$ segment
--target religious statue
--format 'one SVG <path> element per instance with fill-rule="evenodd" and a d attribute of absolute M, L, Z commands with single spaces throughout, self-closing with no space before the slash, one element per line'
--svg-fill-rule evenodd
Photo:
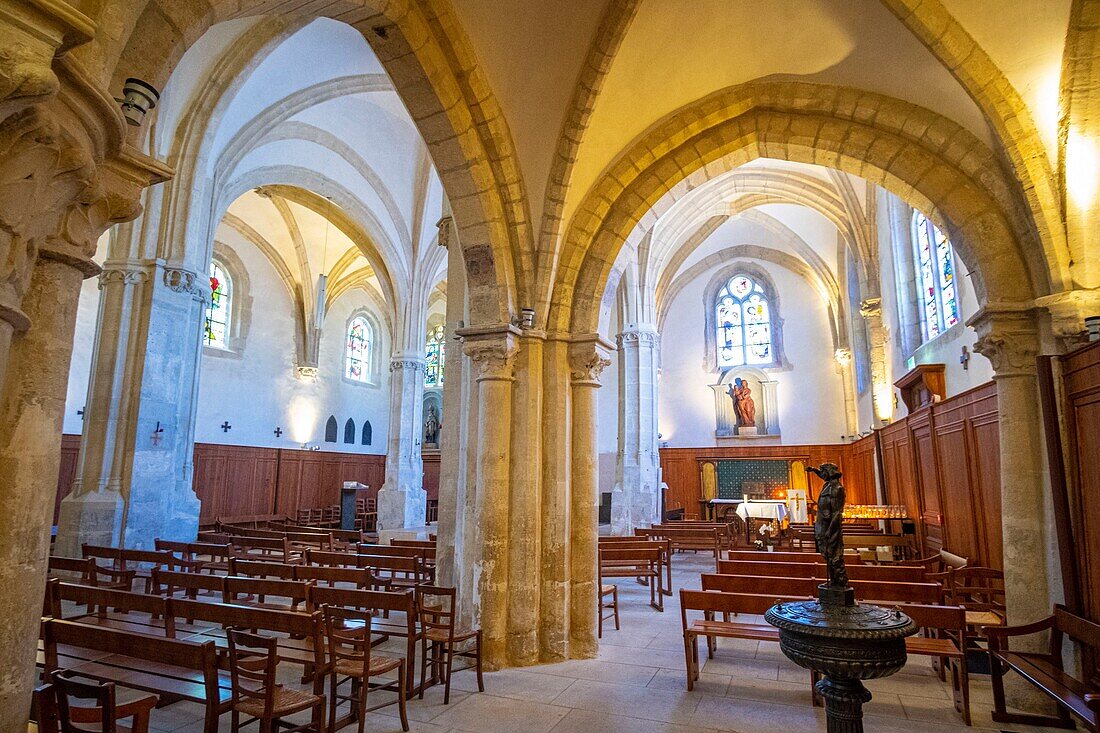
<path fill-rule="evenodd" d="M 814 526 L 814 536 L 816 549 L 825 559 L 828 572 L 828 587 L 838 589 L 848 588 L 849 584 L 843 554 L 844 550 L 842 524 L 845 501 L 845 490 L 840 481 L 842 474 L 835 464 L 825 463 L 818 467 L 807 467 L 806 472 L 812 472 L 826 482 L 818 496 L 816 520 Z"/>
<path fill-rule="evenodd" d="M 729 386 L 727 393 L 732 399 L 741 426 L 750 427 L 755 426 L 755 403 L 751 395 L 751 391 L 746 380 L 739 377 Z"/>
<path fill-rule="evenodd" d="M 436 410 L 434 405 L 429 404 L 424 426 L 425 436 L 425 443 L 434 445 L 438 443 L 438 436 L 440 428 L 440 424 Z"/>

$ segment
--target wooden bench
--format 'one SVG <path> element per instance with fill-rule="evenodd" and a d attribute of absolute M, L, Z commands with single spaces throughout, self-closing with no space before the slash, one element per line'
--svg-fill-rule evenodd
<path fill-rule="evenodd" d="M 766 575 L 782 577 L 810 577 L 823 580 L 827 577 L 827 566 L 822 563 L 778 562 L 732 560 L 719 560 L 718 565 L 718 573 L 723 574 L 752 575 Z M 853 565 L 846 569 L 851 580 L 870 580 L 904 582 L 923 582 L 925 578 L 924 568 L 895 565 Z"/>
<path fill-rule="evenodd" d="M 296 565 L 260 560 L 250 560 L 239 557 L 232 557 L 229 563 L 229 575 L 242 577 L 265 578 L 271 578 L 285 580 L 296 580 L 295 571 Z"/>
<path fill-rule="evenodd" d="M 613 536 L 609 537 L 599 537 L 598 546 L 602 548 L 618 549 L 642 548 L 656 545 L 661 549 L 660 566 L 663 570 L 665 579 L 662 590 L 665 595 L 672 596 L 671 549 L 671 541 L 655 538 L 641 538 L 634 536 Z M 639 582 L 644 585 L 648 582 L 645 578 L 638 578 Z"/>
<path fill-rule="evenodd" d="M 651 543 L 639 543 L 639 546 L 628 547 L 623 545 L 602 546 L 598 548 L 599 583 L 602 590 L 605 578 L 627 577 L 647 579 L 650 591 L 650 605 L 657 610 L 663 612 L 663 574 L 661 570 L 661 562 L 662 548 Z"/>
<path fill-rule="evenodd" d="M 305 606 L 308 598 L 308 590 L 313 581 L 304 581 L 232 576 L 225 576 L 224 581 L 222 603 L 229 604 L 242 604 L 260 608 L 279 610 L 297 610 L 299 606 Z M 268 597 L 284 599 L 283 601 L 267 601 Z"/>
<path fill-rule="evenodd" d="M 48 572 L 50 576 L 69 580 L 78 578 L 82 584 L 110 588 L 128 589 L 132 588 L 135 571 L 131 570 L 123 571 L 110 567 L 104 567 L 97 564 L 94 558 L 69 558 L 57 556 L 50 556 L 48 562 Z"/>
<path fill-rule="evenodd" d="M 230 556 L 248 559 L 262 559 L 291 564 L 302 562 L 303 551 L 294 547 L 286 537 L 270 538 L 235 536 L 229 536 Z"/>
<path fill-rule="evenodd" d="M 706 530 L 713 529 L 717 530 L 720 543 L 723 549 L 731 549 L 737 542 L 742 533 L 737 525 L 741 524 L 739 518 L 737 522 L 710 522 L 694 520 L 683 520 L 660 523 L 651 525 L 652 529 L 695 530 Z"/>
<path fill-rule="evenodd" d="M 639 528 L 635 530 L 635 536 L 646 537 L 653 537 L 665 540 L 669 540 L 673 551 L 703 551 L 713 553 L 715 562 L 719 559 L 722 546 L 718 530 L 713 528 L 703 529 L 657 528 Z"/>
<path fill-rule="evenodd" d="M 176 638 L 176 627 L 175 620 L 168 607 L 168 599 L 160 596 L 60 582 L 54 589 L 55 617 L 94 623 L 99 626 L 124 631 L 147 633 L 151 632 L 169 638 Z M 62 613 L 64 600 L 74 605 L 74 613 L 66 615 Z M 144 613 L 148 617 L 135 620 L 131 613 Z"/>
<path fill-rule="evenodd" d="M 791 562 L 818 563 L 822 562 L 822 556 L 815 552 L 772 552 L 748 550 L 732 550 L 725 553 L 728 560 L 776 562 Z M 846 565 L 860 565 L 864 563 L 856 553 L 844 553 Z"/>
<path fill-rule="evenodd" d="M 762 594 L 772 596 L 797 596 L 801 597 L 816 596 L 821 581 L 814 578 L 788 578 L 769 576 L 755 576 L 703 574 L 701 580 L 703 589 L 735 593 Z M 850 583 L 860 601 L 892 603 L 911 603 L 937 605 L 942 601 L 942 588 L 936 583 L 907 583 L 852 580 Z"/>
<path fill-rule="evenodd" d="M 729 621 L 730 614 L 763 615 L 766 610 L 777 603 L 809 600 L 805 597 L 719 592 L 712 590 L 695 591 L 682 589 L 680 593 L 682 630 L 684 635 L 687 690 L 691 690 L 699 675 L 698 636 L 706 636 L 708 646 L 708 658 L 713 658 L 717 637 L 776 642 L 780 641 L 778 630 L 765 622 Z M 947 662 L 951 669 L 955 706 L 969 726 L 971 721 L 969 703 L 969 683 L 965 654 L 966 645 L 965 616 L 962 608 L 917 604 L 903 604 L 898 607 L 910 616 L 916 625 L 935 636 L 911 636 L 906 639 L 907 654 L 932 657 Z M 688 611 L 700 611 L 705 618 L 689 623 Z M 811 690 L 819 677 L 811 673 Z M 724 620 L 714 619 L 716 613 L 723 613 Z M 821 702 L 814 691 L 814 705 Z"/>
<path fill-rule="evenodd" d="M 84 677 L 114 684 L 131 689 L 160 695 L 164 699 L 187 700 L 205 705 L 203 733 L 217 733 L 220 714 L 229 708 L 232 699 L 229 675 L 218 672 L 216 645 L 211 641 L 195 642 L 133 633 L 57 619 L 44 619 L 42 625 L 43 654 L 42 663 L 45 673 L 64 668 Z"/>
<path fill-rule="evenodd" d="M 1058 605 L 1051 616 L 1033 623 L 1017 626 L 986 627 L 984 632 L 989 644 L 994 703 L 993 720 L 999 722 L 1052 727 L 1074 728 L 1072 716 L 1077 716 L 1091 731 L 1096 731 L 1100 722 L 1100 686 L 1076 678 L 1064 670 L 1062 658 L 1063 639 L 1067 637 L 1090 649 L 1093 655 L 1100 654 L 1100 625 L 1069 612 L 1062 606 Z M 1013 670 L 1058 703 L 1058 714 L 1054 716 L 1008 712 L 1005 703 L 1003 677 L 1006 670 Z M 1047 652 L 1010 651 L 1008 639 L 1035 634 L 1049 631 L 1049 644 Z"/>
<path fill-rule="evenodd" d="M 195 572 L 227 572 L 230 553 L 228 544 L 221 544 L 201 542 L 182 542 L 157 539 L 155 543 L 156 550 L 170 552 L 191 564 L 191 570 Z"/>
<path fill-rule="evenodd" d="M 162 570 L 158 568 L 154 570 L 152 577 L 151 592 L 168 597 L 175 597 L 180 596 L 193 600 L 200 599 L 200 593 L 207 600 L 219 602 L 223 599 L 225 587 L 225 576 Z"/>

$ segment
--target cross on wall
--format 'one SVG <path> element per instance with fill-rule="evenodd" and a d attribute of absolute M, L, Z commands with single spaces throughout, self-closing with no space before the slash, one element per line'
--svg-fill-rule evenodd
<path fill-rule="evenodd" d="M 281 427 L 277 427 L 274 431 L 274 435 L 277 437 L 281 437 L 283 433 L 281 429 Z"/>
<path fill-rule="evenodd" d="M 229 421 L 224 421 L 222 425 L 220 427 L 223 431 L 223 433 L 228 433 L 228 431 L 233 428 L 232 427 L 228 422 Z"/>

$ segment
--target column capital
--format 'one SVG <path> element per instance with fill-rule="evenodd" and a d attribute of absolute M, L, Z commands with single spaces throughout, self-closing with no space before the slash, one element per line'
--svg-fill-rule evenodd
<path fill-rule="evenodd" d="M 1017 376 L 1034 376 L 1036 372 L 1035 360 L 1040 350 L 1038 329 L 1033 308 L 1027 304 L 1013 304 L 996 307 L 984 306 L 966 323 L 979 334 L 973 350 L 989 359 L 994 369 L 994 378 Z"/>
<path fill-rule="evenodd" d="M 438 231 L 437 240 L 438 245 L 448 249 L 453 231 L 454 224 L 452 215 L 444 215 L 435 223 Z"/>
<path fill-rule="evenodd" d="M 463 353 L 470 357 L 476 368 L 478 381 L 510 381 L 514 379 L 514 363 L 518 348 L 518 339 L 522 332 L 514 326 L 506 324 L 498 327 L 484 328 L 477 327 L 460 329 L 456 332 L 463 340 Z"/>
<path fill-rule="evenodd" d="M 571 340 L 568 351 L 568 357 L 571 373 L 571 380 L 574 385 L 600 386 L 600 376 L 605 368 L 611 364 L 609 356 L 612 349 L 611 345 L 596 334 L 577 335 Z"/>
<path fill-rule="evenodd" d="M 418 353 L 412 352 L 398 352 L 391 355 L 389 366 L 389 370 L 391 373 L 405 370 L 409 371 L 422 370 L 424 366 L 424 360 Z"/>
<path fill-rule="evenodd" d="M 1035 306 L 1046 309 L 1049 314 L 1052 334 L 1067 351 L 1087 341 L 1087 332 L 1084 322 L 1084 318 L 1100 314 L 1100 287 L 1090 289 L 1081 289 L 1044 296 L 1035 300 Z"/>
<path fill-rule="evenodd" d="M 861 316 L 866 319 L 881 317 L 882 313 L 882 301 L 881 297 L 873 297 L 862 300 L 859 305 L 859 311 Z"/>
<path fill-rule="evenodd" d="M 642 326 L 634 328 L 628 329 L 623 331 L 616 336 L 616 345 L 620 348 L 627 344 L 642 346 L 647 346 L 656 347 L 660 345 L 660 334 L 655 328 L 646 326 Z"/>

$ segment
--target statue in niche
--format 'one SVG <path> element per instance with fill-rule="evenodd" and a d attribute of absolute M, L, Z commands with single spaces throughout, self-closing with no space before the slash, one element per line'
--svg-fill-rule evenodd
<path fill-rule="evenodd" d="M 843 556 L 844 549 L 842 525 L 843 511 L 845 503 L 845 490 L 840 481 L 842 474 L 835 464 L 825 463 L 818 467 L 806 466 L 806 471 L 818 475 L 825 483 L 818 497 L 816 518 L 814 526 L 815 549 L 825 558 L 828 571 L 828 587 L 842 589 L 850 586 Z"/>
<path fill-rule="evenodd" d="M 746 380 L 737 377 L 729 387 L 727 393 L 733 402 L 738 419 L 738 425 L 744 427 L 754 427 L 756 423 L 755 418 L 756 407 Z"/>
<path fill-rule="evenodd" d="M 429 404 L 427 415 L 425 419 L 424 427 L 425 443 L 432 445 L 437 445 L 439 432 L 441 425 L 434 405 Z"/>

